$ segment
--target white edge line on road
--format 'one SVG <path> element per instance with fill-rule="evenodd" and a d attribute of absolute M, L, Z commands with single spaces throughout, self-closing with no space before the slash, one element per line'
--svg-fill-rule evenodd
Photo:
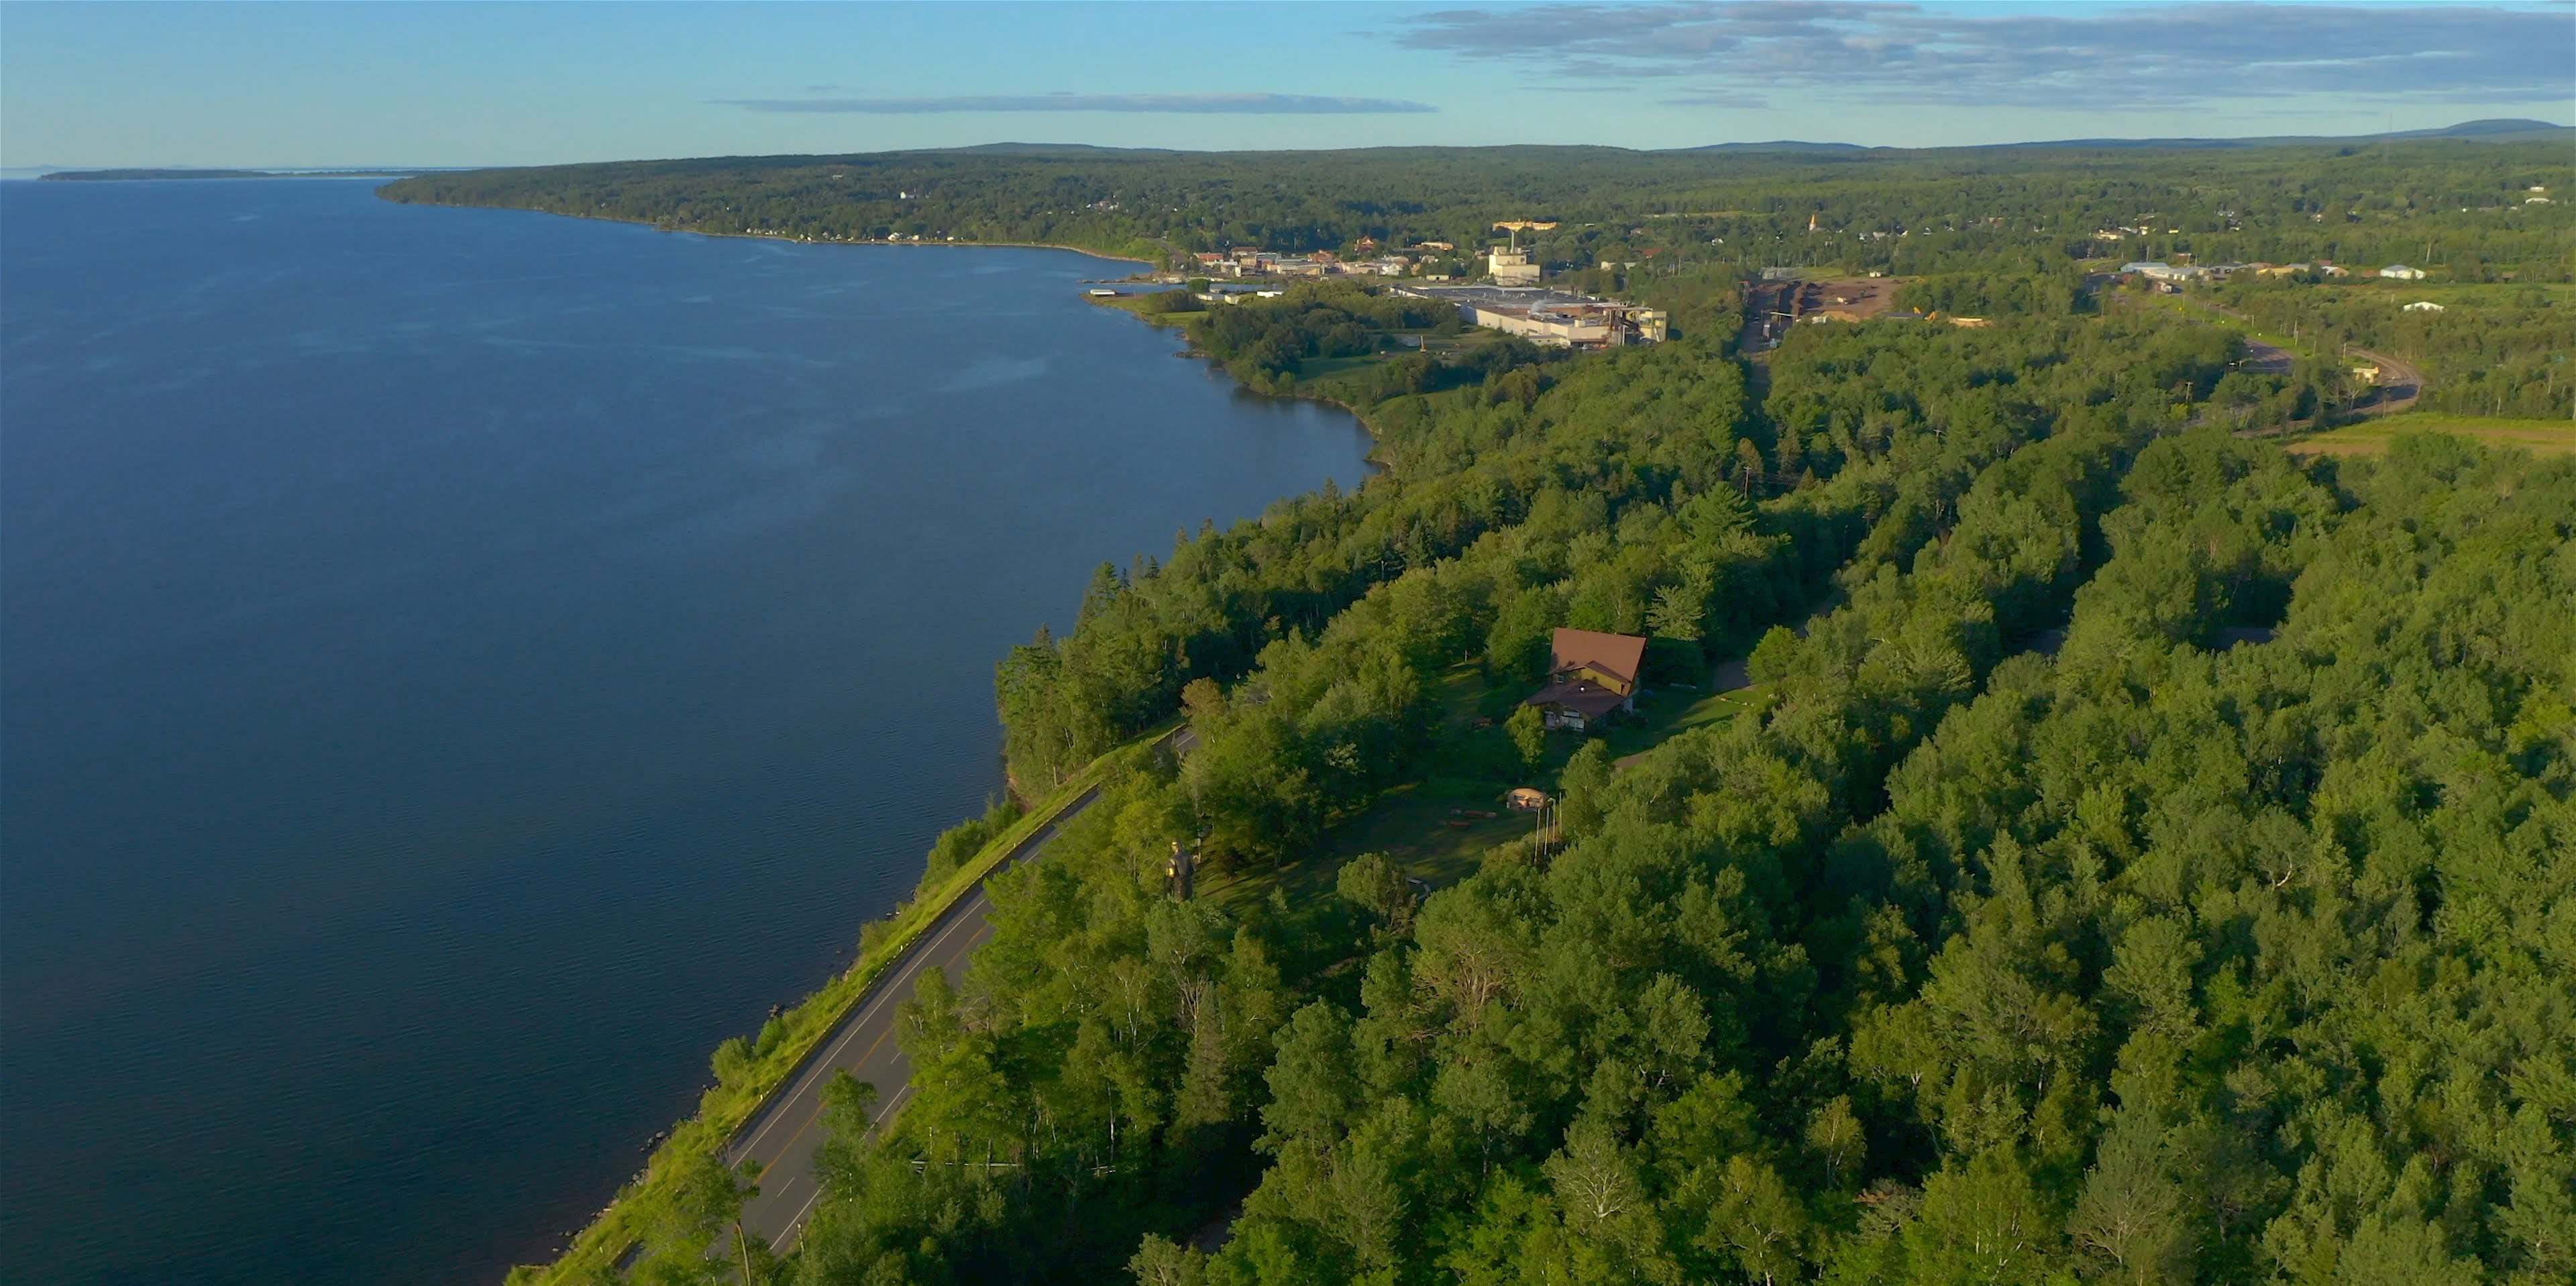
<path fill-rule="evenodd" d="M 907 975 L 917 980 L 920 963 L 962 925 L 977 917 L 952 913 L 951 921 L 938 935 L 907 953 L 914 958 L 911 965 L 871 989 L 874 993 L 843 1022 L 841 1032 L 790 1092 L 772 1108 L 767 1121 L 737 1148 L 746 1160 L 757 1151 L 761 1139 L 790 1113 L 784 1109 L 805 1097 L 819 1079 L 827 1079 L 843 1049 L 854 1039 L 872 1012 L 897 991 Z M 959 903 L 957 911 L 968 910 L 984 900 L 980 884 L 973 899 Z"/>
<path fill-rule="evenodd" d="M 931 941 L 920 946 L 921 954 L 906 966 L 905 973 L 881 982 L 888 996 L 905 983 L 916 982 L 929 954 L 961 925 L 979 917 L 961 917 Z M 812 1095 L 815 1081 L 838 1066 L 840 1056 L 836 1053 L 816 1073 L 805 1078 L 793 1093 L 780 1101 L 771 1120 L 763 1125 L 762 1133 L 792 1113 L 787 1110 Z M 777 1155 L 783 1159 L 793 1148 L 797 1138 L 802 1136 L 819 1116 L 820 1106 L 805 1115 Z M 873 999 L 852 1017 L 848 1032 L 834 1044 L 843 1047 L 855 1039 L 865 1021 L 867 1011 L 876 1007 L 877 999 Z M 870 1045 L 871 1055 L 895 1031 L 891 1027 Z M 960 904 L 961 908 L 988 905 L 979 889 L 975 901 Z M 746 1143 L 744 1147 L 756 1151 L 752 1143 Z"/>
<path fill-rule="evenodd" d="M 842 1020 L 840 1032 L 815 1058 L 782 1099 L 770 1105 L 759 1129 L 726 1150 L 737 1155 L 730 1167 L 755 1159 L 760 1142 L 788 1114 L 787 1107 L 810 1094 L 815 1084 L 834 1070 L 842 1052 L 865 1024 L 869 1015 L 906 981 L 916 981 L 931 954 L 962 925 L 984 922 L 990 904 L 984 881 L 979 881 L 968 898 L 951 907 L 946 925 L 929 942 L 917 944 L 906 952 L 908 963 L 899 965 L 896 974 L 871 986 L 871 994 Z M 1093 788 L 1080 803 L 1062 813 L 1000 861 L 986 879 L 1038 855 L 1065 823 L 1097 802 L 1098 788 Z M 815 1192 L 791 1220 L 776 1248 L 790 1247 L 798 1238 L 801 1225 L 823 1192 L 817 1179 Z M 881 1107 L 871 1124 L 882 1124 L 915 1090 L 907 1075 L 906 1083 Z M 808 1116 L 787 1139 L 788 1149 L 812 1124 L 820 1113 Z"/>
<path fill-rule="evenodd" d="M 990 905 L 983 881 L 977 884 L 969 897 L 950 909 L 947 925 L 927 943 L 919 943 L 907 952 L 908 964 L 898 966 L 896 974 L 873 985 L 869 996 L 843 1020 L 840 1032 L 801 1075 L 784 1098 L 772 1104 L 758 1130 L 727 1149 L 739 1158 L 729 1164 L 737 1165 L 755 1155 L 760 1142 L 788 1113 L 785 1108 L 806 1096 L 816 1082 L 827 1078 L 842 1052 L 872 1012 L 908 978 L 917 979 L 921 961 L 961 925 L 980 917 L 960 913 L 981 904 Z M 992 874 L 997 874 L 1037 854 L 1052 840 L 1065 821 L 1090 807 L 1097 795 L 1060 815 L 1001 862 Z"/>
<path fill-rule="evenodd" d="M 823 1193 L 818 1180 L 816 1184 L 817 1190 L 790 1220 L 782 1235 L 781 1241 L 773 1244 L 773 1250 L 782 1251 L 789 1249 L 800 1239 L 802 1225 Z M 874 1120 L 879 1125 L 913 1092 L 913 1086 L 908 1083 L 884 1107 Z"/>

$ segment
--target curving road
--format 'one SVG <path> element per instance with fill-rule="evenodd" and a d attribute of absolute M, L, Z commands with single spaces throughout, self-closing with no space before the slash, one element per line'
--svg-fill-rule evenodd
<path fill-rule="evenodd" d="M 753 1160 L 760 1161 L 759 1194 L 744 1207 L 743 1224 L 783 1253 L 793 1245 L 821 1192 L 812 1167 L 812 1153 L 821 1136 L 822 1088 L 841 1069 L 880 1090 L 875 1120 L 882 1122 L 911 1097 L 910 1066 L 894 1034 L 900 1005 L 912 997 L 923 970 L 940 967 L 952 982 L 962 981 L 963 968 L 975 948 L 992 936 L 987 891 L 980 885 L 926 930 L 895 968 L 875 986 L 791 1077 L 787 1088 L 747 1123 L 726 1150 L 726 1164 L 738 1168 Z M 1066 822 L 1088 808 L 1098 797 L 1097 787 L 1078 798 L 1056 820 L 1010 853 L 997 870 L 1037 857 Z M 1175 753 L 1185 753 L 1193 740 L 1186 726 L 1169 736 Z"/>

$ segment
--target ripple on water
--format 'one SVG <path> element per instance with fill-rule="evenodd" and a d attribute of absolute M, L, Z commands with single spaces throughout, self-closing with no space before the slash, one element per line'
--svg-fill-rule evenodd
<path fill-rule="evenodd" d="M 357 184 L 3 184 L 0 477 L 0 881 L 0 1135 L 14 1164 L 0 1166 L 0 1231 L 14 1279 L 195 1282 L 491 1280 L 596 1208 L 705 1083 L 708 1052 L 844 964 L 861 925 L 909 894 L 930 839 L 1001 788 L 991 665 L 1043 621 L 1066 627 L 1093 565 L 1167 550 L 1171 533 L 1363 470 L 1364 439 L 1345 416 L 1237 398 L 1161 334 L 1083 303 L 1078 284 L 1125 268 L 1057 251 L 922 252 L 674 237 L 598 222 L 388 205 Z"/>

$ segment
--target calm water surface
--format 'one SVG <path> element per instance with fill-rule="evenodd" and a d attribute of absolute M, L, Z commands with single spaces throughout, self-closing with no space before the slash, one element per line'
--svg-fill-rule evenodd
<path fill-rule="evenodd" d="M 13 1282 L 487 1282 L 579 1223 L 640 1161 L 644 1139 L 692 1105 L 711 1046 L 819 982 L 910 885 L 929 839 L 1000 788 L 990 667 L 1043 620 L 1066 625 L 1092 565 L 1167 549 L 1174 530 L 1363 472 L 1364 436 L 1346 415 L 1243 397 L 1147 326 L 1080 302 L 1077 282 L 1127 267 L 1051 250 L 813 247 L 684 236 L 528 214 L 391 206 L 356 181 L 0 184 L 0 1155 L 0 1236 Z"/>

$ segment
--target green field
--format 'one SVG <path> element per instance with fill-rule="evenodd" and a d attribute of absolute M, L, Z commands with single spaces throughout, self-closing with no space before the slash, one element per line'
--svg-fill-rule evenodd
<path fill-rule="evenodd" d="M 1566 761 L 1592 738 L 1575 732 L 1551 733 L 1546 754 L 1537 770 L 1514 772 L 1478 771 L 1478 765 L 1456 765 L 1452 773 L 1393 790 L 1335 826 L 1311 855 L 1275 868 L 1210 876 L 1200 887 L 1201 894 L 1226 905 L 1240 905 L 1282 890 L 1293 904 L 1331 894 L 1341 864 L 1365 852 L 1383 853 L 1407 874 L 1442 888 L 1473 873 L 1488 851 L 1531 834 L 1533 818 L 1507 810 L 1502 795 L 1514 785 L 1532 785 L 1553 793 Z M 1711 693 L 1705 684 L 1649 690 L 1636 711 L 1598 734 L 1619 766 L 1627 766 L 1678 734 L 1728 721 L 1762 708 L 1766 691 L 1756 686 Z M 1500 726 L 1478 727 L 1480 719 L 1499 723 L 1522 693 L 1492 687 L 1470 664 L 1452 669 L 1441 681 L 1444 733 L 1454 738 L 1503 738 Z M 1731 682 L 1741 683 L 1740 661 L 1713 670 L 1713 676 L 1734 670 Z"/>
<path fill-rule="evenodd" d="M 2342 297 L 2394 296 L 2409 302 L 2423 298 L 2450 307 L 2506 307 L 2545 304 L 2562 306 L 2576 302 L 2576 283 L 2552 282 L 2505 282 L 2475 283 L 2447 282 L 2438 278 L 2424 281 L 2374 280 L 2335 283 L 2316 287 Z"/>
<path fill-rule="evenodd" d="M 1284 890 L 1291 901 L 1331 894 L 1338 869 L 1346 860 L 1366 852 L 1384 853 L 1407 873 L 1441 888 L 1473 873 L 1486 850 L 1528 832 L 1529 818 L 1506 811 L 1501 796 L 1514 785 L 1532 784 L 1552 790 L 1555 774 L 1580 743 L 1568 735 L 1554 738 L 1547 759 L 1536 772 L 1515 773 L 1499 763 L 1454 761 L 1449 774 L 1395 789 L 1335 825 L 1312 853 L 1272 869 L 1211 875 L 1200 885 L 1200 894 L 1230 905 L 1267 898 L 1273 890 Z M 1491 688 L 1473 663 L 1450 668 L 1438 681 L 1441 734 L 1456 743 L 1487 750 L 1505 744 L 1500 726 L 1479 727 L 1479 722 L 1509 711 L 1508 695 Z"/>
<path fill-rule="evenodd" d="M 2516 447 L 2544 456 L 2576 454 L 2576 421 L 2471 417 L 2454 413 L 2413 411 L 2299 436 L 2286 445 L 2296 454 L 2367 455 L 2383 453 L 2397 434 L 2410 431 L 2451 433 L 2491 446 Z"/>
<path fill-rule="evenodd" d="M 2145 294 L 2127 297 L 2137 305 L 2165 312 L 2178 317 L 2236 332 L 2250 341 L 2282 349 L 2299 357 L 2315 360 L 2317 355 L 2312 346 L 2256 326 L 2247 319 L 2212 304 L 2206 300 L 2184 295 Z"/>
<path fill-rule="evenodd" d="M 1767 691 L 1756 685 L 1712 693 L 1668 688 L 1641 705 L 1636 717 L 1613 726 L 1603 734 L 1617 765 L 1625 768 L 1670 738 L 1702 727 L 1728 722 L 1761 708 Z"/>

